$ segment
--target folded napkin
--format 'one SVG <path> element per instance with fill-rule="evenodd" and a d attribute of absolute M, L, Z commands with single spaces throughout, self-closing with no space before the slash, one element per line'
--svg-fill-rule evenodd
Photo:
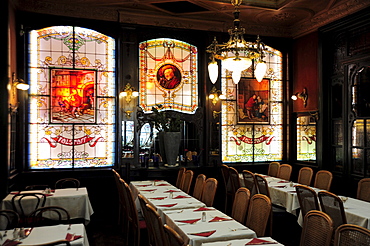
<path fill-rule="evenodd" d="M 176 203 L 172 204 L 170 204 L 158 205 L 156 206 L 165 207 L 172 207 L 178 204 Z"/>
<path fill-rule="evenodd" d="M 213 231 L 209 231 L 197 233 L 189 233 L 189 235 L 194 235 L 198 236 L 207 237 L 211 236 L 212 234 L 216 232 L 216 230 L 211 230 Z"/>
<path fill-rule="evenodd" d="M 142 185 L 135 185 L 139 187 L 144 187 L 151 186 L 151 184 L 144 184 Z"/>
<path fill-rule="evenodd" d="M 278 183 L 289 183 L 289 181 L 281 180 L 281 181 L 276 182 Z"/>
<path fill-rule="evenodd" d="M 164 180 L 154 180 L 154 182 L 157 182 L 162 181 Z"/>
<path fill-rule="evenodd" d="M 19 191 L 18 192 L 16 191 L 12 191 L 14 192 L 10 192 L 10 194 L 15 195 L 22 193 Z"/>
<path fill-rule="evenodd" d="M 148 199 L 157 200 L 162 200 L 168 197 L 152 197 L 154 198 L 150 198 Z"/>
<path fill-rule="evenodd" d="M 268 241 L 263 239 L 255 238 L 254 238 L 249 242 L 244 245 L 255 245 L 270 244 L 276 244 L 276 242 L 272 241 Z"/>
<path fill-rule="evenodd" d="M 279 185 L 281 186 L 274 186 L 272 187 L 279 188 L 285 188 L 287 186 L 283 185 Z"/>
<path fill-rule="evenodd" d="M 211 220 L 208 222 L 212 222 L 225 221 L 231 220 L 233 219 L 229 218 L 220 217 L 217 216 L 215 217 Z"/>
<path fill-rule="evenodd" d="M 53 194 L 43 194 L 48 197 L 49 196 L 53 196 Z"/>
<path fill-rule="evenodd" d="M 179 195 L 175 197 L 172 199 L 186 198 L 192 198 L 188 196 Z"/>
<path fill-rule="evenodd" d="M 144 190 L 140 190 L 140 191 L 149 192 L 155 191 L 157 189 L 148 189 Z"/>
<path fill-rule="evenodd" d="M 199 211 L 203 211 L 216 210 L 214 208 L 200 207 L 202 208 L 195 209 L 194 212 Z"/>
<path fill-rule="evenodd" d="M 170 192 L 180 192 L 180 190 L 169 190 L 164 192 L 167 192 L 165 193 Z"/>
<path fill-rule="evenodd" d="M 77 235 L 69 233 L 68 232 L 65 239 L 68 241 L 72 241 L 76 240 L 80 238 L 82 238 L 82 236 L 81 235 Z"/>
<path fill-rule="evenodd" d="M 169 186 L 169 184 L 166 184 L 165 183 L 156 185 L 157 186 Z"/>
<path fill-rule="evenodd" d="M 177 222 L 186 223 L 193 224 L 200 220 L 201 219 L 193 219 L 191 220 L 174 220 Z"/>
<path fill-rule="evenodd" d="M 4 246 L 11 246 L 19 244 L 23 243 L 22 242 L 8 239 L 1 245 Z"/>

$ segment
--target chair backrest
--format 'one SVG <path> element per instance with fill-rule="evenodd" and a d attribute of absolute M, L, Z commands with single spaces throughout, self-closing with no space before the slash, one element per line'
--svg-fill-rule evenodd
<path fill-rule="evenodd" d="M 31 213 L 29 217 L 30 219 L 30 226 L 33 227 L 46 226 L 62 224 L 70 224 L 70 215 L 68 211 L 62 207 L 58 206 L 45 206 L 47 207 L 42 207 L 37 209 Z"/>
<path fill-rule="evenodd" d="M 140 205 L 142 213 L 146 222 L 148 234 L 149 236 L 149 241 L 150 245 L 153 245 L 154 241 L 154 240 L 153 236 L 155 232 L 154 233 L 154 228 L 152 228 L 152 223 L 150 223 L 149 218 L 148 210 L 146 207 L 147 204 L 149 204 L 148 200 L 143 196 L 140 194 L 138 194 L 138 198 Z"/>
<path fill-rule="evenodd" d="M 280 164 L 279 172 L 277 177 L 285 180 L 289 181 L 291 176 L 292 170 L 292 166 L 288 164 L 282 164 L 281 166 Z"/>
<path fill-rule="evenodd" d="M 181 189 L 186 193 L 189 194 L 191 185 L 192 183 L 192 181 L 194 173 L 192 170 L 186 170 L 184 174 L 183 183 L 183 185 Z"/>
<path fill-rule="evenodd" d="M 265 195 L 269 197 L 270 197 L 270 195 L 268 187 L 268 183 L 265 178 L 261 175 L 259 174 L 255 174 L 256 184 L 256 185 L 258 189 L 258 193 L 261 194 Z"/>
<path fill-rule="evenodd" d="M 50 186 L 45 184 L 40 184 L 38 185 L 30 185 L 26 186 L 24 190 L 44 190 L 48 188 L 50 188 Z"/>
<path fill-rule="evenodd" d="M 178 173 L 176 183 L 176 187 L 180 189 L 182 188 L 182 185 L 184 174 L 186 170 L 186 168 L 184 167 L 180 167 L 178 171 Z"/>
<path fill-rule="evenodd" d="M 242 173 L 244 182 L 244 186 L 250 191 L 250 196 L 252 197 L 253 195 L 258 193 L 258 189 L 256 184 L 256 180 L 254 175 L 255 174 L 247 170 L 243 170 Z"/>
<path fill-rule="evenodd" d="M 249 228 L 256 232 L 257 236 L 257 237 L 261 237 L 265 236 L 266 229 L 271 213 L 271 211 L 272 207 L 270 198 L 265 195 L 261 194 L 255 194 L 250 200 L 248 211 L 248 213 L 245 225 Z"/>
<path fill-rule="evenodd" d="M 234 196 L 236 192 L 241 186 L 239 175 L 238 171 L 234 168 L 233 167 L 229 167 L 229 177 L 231 184 L 231 191 L 233 195 Z"/>
<path fill-rule="evenodd" d="M 7 230 L 15 228 L 17 228 L 19 221 L 20 218 L 19 217 L 18 213 L 12 210 L 0 210 L 0 219 L 1 221 L 0 225 L 4 226 L 2 227 L 0 227 L 0 230 Z"/>
<path fill-rule="evenodd" d="M 229 167 L 225 164 L 222 164 L 221 167 L 221 172 L 223 180 L 224 186 L 225 186 L 225 190 L 227 189 L 229 181 L 229 169 L 228 171 Z"/>
<path fill-rule="evenodd" d="M 301 238 L 300 242 L 300 246 L 330 246 L 333 233 L 333 223 L 330 217 L 326 214 L 320 211 L 312 210 L 305 215 L 302 230 Z"/>
<path fill-rule="evenodd" d="M 278 162 L 272 162 L 269 164 L 268 171 L 268 175 L 273 177 L 277 177 L 277 176 L 279 173 L 280 163 Z"/>
<path fill-rule="evenodd" d="M 215 178 L 208 178 L 205 183 L 204 185 L 202 197 L 201 201 L 206 204 L 206 206 L 210 207 L 213 205 L 214 199 L 216 193 L 218 182 Z"/>
<path fill-rule="evenodd" d="M 370 202 L 370 178 L 363 178 L 358 182 L 357 195 L 357 199 L 358 199 Z"/>
<path fill-rule="evenodd" d="M 78 189 L 80 186 L 80 181 L 78 179 L 72 178 L 64 178 L 57 181 L 56 180 L 55 187 L 56 189 L 69 188 L 76 188 L 78 191 Z"/>
<path fill-rule="evenodd" d="M 185 243 L 182 237 L 172 228 L 166 224 L 164 224 L 164 231 L 168 239 L 169 245 L 172 246 L 185 246 Z"/>
<path fill-rule="evenodd" d="M 164 230 L 164 226 L 162 220 L 160 216 L 154 207 L 149 204 L 146 205 L 147 213 L 149 218 L 148 218 L 147 222 L 151 224 L 151 228 L 155 229 L 154 230 L 154 235 L 152 235 L 152 237 L 154 241 L 154 245 L 159 246 L 169 246 L 168 238 L 167 237 Z"/>
<path fill-rule="evenodd" d="M 363 227 L 356 225 L 348 224 L 344 224 L 340 226 L 339 226 L 335 232 L 334 241 L 334 246 L 350 246 L 354 245 L 359 246 L 366 245 L 370 245 L 370 230 Z"/>
<path fill-rule="evenodd" d="M 203 188 L 206 180 L 206 176 L 203 174 L 199 174 L 196 179 L 196 180 L 193 191 L 193 197 L 199 200 L 201 200 L 202 195 L 203 191 Z"/>
<path fill-rule="evenodd" d="M 334 229 L 335 230 L 339 225 L 346 224 L 347 222 L 343 204 L 342 200 L 336 195 L 330 192 L 326 191 L 319 191 L 318 193 L 318 197 L 320 202 L 321 208 L 322 211 L 330 216 L 333 221 Z"/>
<path fill-rule="evenodd" d="M 307 186 L 298 184 L 295 187 L 300 206 L 300 207 L 303 219 L 307 213 L 312 210 L 320 210 L 320 208 L 318 202 L 318 198 L 316 192 L 311 188 Z"/>
<path fill-rule="evenodd" d="M 312 168 L 308 167 L 302 167 L 299 171 L 298 178 L 297 182 L 300 184 L 310 186 L 311 184 L 312 178 L 313 176 L 313 172 Z"/>
<path fill-rule="evenodd" d="M 31 212 L 41 207 L 45 206 L 46 199 L 46 195 L 42 193 L 21 193 L 19 194 L 13 195 L 12 200 L 12 204 L 13 210 L 17 212 L 22 220 L 24 220 L 27 216 L 27 215 L 24 210 L 24 208 L 22 202 L 28 198 L 34 198 L 31 207 L 32 207 Z"/>
<path fill-rule="evenodd" d="M 246 188 L 242 187 L 237 190 L 235 196 L 232 209 L 231 216 L 235 220 L 243 224 L 245 223 L 245 220 L 248 209 L 250 197 L 250 191 Z"/>
<path fill-rule="evenodd" d="M 331 186 L 332 180 L 333 177 L 331 172 L 325 170 L 321 170 L 317 172 L 315 176 L 314 187 L 317 188 L 329 191 Z"/>

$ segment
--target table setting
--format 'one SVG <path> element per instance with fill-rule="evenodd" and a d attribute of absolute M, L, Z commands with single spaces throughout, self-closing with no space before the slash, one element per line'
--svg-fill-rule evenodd
<path fill-rule="evenodd" d="M 256 245 L 266 245 L 281 246 L 285 246 L 270 237 L 260 237 L 262 238 L 244 239 L 237 239 L 217 242 L 207 243 L 203 243 L 202 246 L 237 246 Z"/>

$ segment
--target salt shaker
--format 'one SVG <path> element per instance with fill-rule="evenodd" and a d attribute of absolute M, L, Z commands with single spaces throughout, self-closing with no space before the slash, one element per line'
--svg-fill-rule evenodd
<path fill-rule="evenodd" d="M 294 182 L 290 181 L 290 187 L 293 187 L 293 183 Z"/>
<path fill-rule="evenodd" d="M 25 231 L 23 227 L 21 229 L 20 227 L 19 236 L 22 240 L 23 237 L 24 239 L 26 235 L 25 236 Z"/>
<path fill-rule="evenodd" d="M 202 222 L 206 222 L 206 212 L 202 212 Z"/>
<path fill-rule="evenodd" d="M 13 239 L 15 240 L 19 238 L 19 228 L 14 228 L 13 233 Z"/>
<path fill-rule="evenodd" d="M 173 197 L 173 193 L 174 192 L 170 191 L 169 198 L 172 199 Z"/>

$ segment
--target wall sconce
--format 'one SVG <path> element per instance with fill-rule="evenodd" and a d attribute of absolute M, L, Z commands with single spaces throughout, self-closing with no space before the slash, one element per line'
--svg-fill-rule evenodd
<path fill-rule="evenodd" d="M 136 105 L 133 105 L 134 99 L 139 96 L 139 92 L 134 90 L 136 89 L 130 85 L 132 84 L 128 83 L 127 83 L 123 92 L 122 91 L 119 95 L 120 98 L 125 98 L 126 103 L 124 104 L 123 104 L 122 108 L 127 118 L 129 118 L 131 117 L 131 113 L 134 112 Z"/>
<path fill-rule="evenodd" d="M 303 88 L 303 91 L 301 92 L 296 93 L 291 96 L 291 99 L 294 100 L 300 99 L 303 100 L 303 104 L 305 108 L 307 106 L 307 102 L 308 98 L 307 88 Z"/>
<path fill-rule="evenodd" d="M 221 91 L 216 89 L 216 88 L 217 87 L 213 86 L 212 90 L 211 90 L 209 95 L 209 99 L 212 100 L 213 105 L 215 106 L 218 101 L 221 100 L 226 99 L 225 95 L 223 95 Z"/>
<path fill-rule="evenodd" d="M 26 83 L 25 83 L 23 79 L 19 79 L 15 78 L 15 73 L 12 73 L 12 82 L 11 87 L 13 91 L 13 95 L 15 98 L 15 94 L 16 90 L 15 89 L 23 90 L 27 90 L 29 89 L 29 85 Z"/>

